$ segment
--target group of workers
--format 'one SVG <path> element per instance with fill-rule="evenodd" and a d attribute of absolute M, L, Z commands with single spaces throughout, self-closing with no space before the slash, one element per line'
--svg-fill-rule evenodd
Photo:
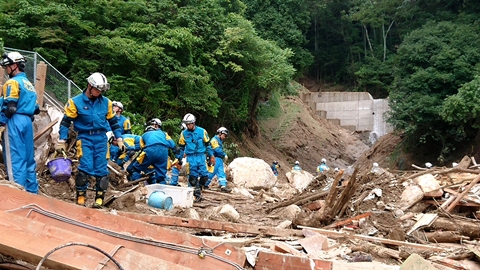
<path fill-rule="evenodd" d="M 77 133 L 76 142 L 77 157 L 79 161 L 78 172 L 75 177 L 76 201 L 79 205 L 86 205 L 86 193 L 91 177 L 95 177 L 95 200 L 93 207 L 98 208 L 102 206 L 109 183 L 108 161 L 112 153 L 123 162 L 136 155 L 127 169 L 131 178 L 140 177 L 141 172 L 152 172 L 152 183 L 166 183 L 165 179 L 170 149 L 176 149 L 176 158 L 172 165 L 172 185 L 177 185 L 181 161 L 185 157 L 188 169 L 188 182 L 194 189 L 195 202 L 201 201 L 201 190 L 209 187 L 212 177 L 217 175 L 221 190 L 229 193 L 223 163 L 228 158 L 223 149 L 223 141 L 228 135 L 228 130 L 222 127 L 217 130 L 217 134 L 211 140 L 206 130 L 196 125 L 196 117 L 189 113 L 184 116 L 178 146 L 167 133 L 161 130 L 162 124 L 158 118 L 154 118 L 141 136 L 131 134 L 131 124 L 129 119 L 122 115 L 124 108 L 121 102 L 111 100 L 104 96 L 110 85 L 104 74 L 96 72 L 88 76 L 86 87 L 80 94 L 68 100 L 60 127 L 59 138 L 55 145 L 55 154 L 65 154 L 71 123 Z M 10 52 L 2 55 L 0 65 L 9 77 L 3 86 L 0 102 L 0 134 L 7 173 L 7 178 L 21 185 L 29 192 L 37 194 L 39 188 L 36 176 L 36 163 L 34 157 L 34 142 L 33 125 L 34 115 L 40 112 L 35 88 L 25 75 L 26 58 L 18 52 Z M 207 159 L 213 168 L 210 176 L 207 168 Z M 113 134 L 109 141 L 107 134 L 108 130 Z M 118 153 L 109 149 L 114 145 Z"/>
<path fill-rule="evenodd" d="M 326 159 L 322 157 L 320 165 L 316 167 L 316 173 L 317 175 L 322 172 L 330 170 L 326 163 Z M 279 165 L 278 161 L 274 160 L 271 166 L 272 171 L 275 176 L 278 176 L 278 168 L 280 168 L 280 163 Z M 292 171 L 301 171 L 302 169 L 299 161 L 295 161 L 295 163 L 293 167 L 292 166 Z"/>
<path fill-rule="evenodd" d="M 122 116 L 123 104 L 117 101 L 113 102 L 104 96 L 105 92 L 110 88 L 106 77 L 101 73 L 95 72 L 87 78 L 87 87 L 82 93 L 69 100 L 66 105 L 64 117 L 61 123 L 59 140 L 55 148 L 57 152 L 65 151 L 65 142 L 68 138 L 68 130 L 72 121 L 78 134 L 76 144 L 79 161 L 78 172 L 75 178 L 76 188 L 76 202 L 80 205 L 86 205 L 86 192 L 89 182 L 89 175 L 96 178 L 94 209 L 103 206 L 104 197 L 108 187 L 108 160 L 112 155 L 112 160 L 122 166 L 127 160 L 132 159 L 126 170 L 129 174 L 128 179 L 134 181 L 145 175 L 149 175 L 149 184 L 167 184 L 166 178 L 169 160 L 169 151 L 175 153 L 176 161 L 172 168 L 173 174 L 177 178 L 169 183 L 175 186 L 178 182 L 178 175 L 181 161 L 184 157 L 188 166 L 188 181 L 190 186 L 194 187 L 195 203 L 202 200 L 201 191 L 210 184 L 206 160 L 208 156 L 209 162 L 215 165 L 215 172 L 218 177 L 221 190 L 229 193 L 223 166 L 226 155 L 223 150 L 223 140 L 228 136 L 228 130 L 223 127 L 218 130 L 216 136 L 211 140 L 206 130 L 196 125 L 196 119 L 194 115 L 189 113 L 184 116 L 181 124 L 185 127 L 181 132 L 178 147 L 168 133 L 162 130 L 162 121 L 157 118 L 152 119 L 141 136 L 131 134 L 131 125 L 129 119 Z M 107 133 L 113 133 L 109 139 Z"/>

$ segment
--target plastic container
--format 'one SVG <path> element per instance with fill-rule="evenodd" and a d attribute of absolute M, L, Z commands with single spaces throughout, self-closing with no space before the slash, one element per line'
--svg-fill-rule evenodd
<path fill-rule="evenodd" d="M 169 210 L 173 209 L 173 201 L 171 197 L 166 195 L 163 191 L 156 190 L 148 196 L 148 205 L 149 205 L 156 208 L 162 209 Z"/>
<path fill-rule="evenodd" d="M 161 184 L 152 184 L 150 185 L 146 185 L 147 191 L 147 199 L 155 190 L 163 191 L 166 195 L 171 197 L 175 206 L 186 208 L 189 208 L 193 206 L 194 197 L 193 195 L 194 189 L 190 187 L 183 187 L 173 186 Z"/>
<path fill-rule="evenodd" d="M 57 182 L 62 182 L 66 181 L 71 177 L 72 169 L 72 162 L 69 158 L 59 157 L 48 162 L 47 165 L 49 170 L 51 174 L 52 179 Z"/>

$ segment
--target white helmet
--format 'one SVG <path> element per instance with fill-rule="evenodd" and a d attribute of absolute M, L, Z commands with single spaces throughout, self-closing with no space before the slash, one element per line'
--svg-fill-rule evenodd
<path fill-rule="evenodd" d="M 103 93 L 110 89 L 110 86 L 108 82 L 106 77 L 102 73 L 96 72 L 92 74 L 87 78 L 88 83 L 93 87 L 96 88 Z"/>
<path fill-rule="evenodd" d="M 162 124 L 161 120 L 157 118 L 153 118 L 150 122 L 150 125 L 157 125 L 161 127 L 162 125 Z"/>
<path fill-rule="evenodd" d="M 321 163 L 322 163 L 326 164 L 326 160 L 327 159 L 323 158 L 321 159 Z"/>
<path fill-rule="evenodd" d="M 196 119 L 194 115 L 190 113 L 187 113 L 184 117 L 182 121 L 182 122 L 186 124 L 190 124 L 195 123 Z"/>
<path fill-rule="evenodd" d="M 228 131 L 225 127 L 220 127 L 217 131 L 218 134 L 225 134 L 227 137 L 229 133 Z"/>
<path fill-rule="evenodd" d="M 0 66 L 5 67 L 11 65 L 15 63 L 19 64 L 20 69 L 24 70 L 23 69 L 25 66 L 26 60 L 24 56 L 17 52 L 8 52 L 10 53 L 5 53 L 2 55 L 2 59 L 0 62 Z"/>
<path fill-rule="evenodd" d="M 295 161 L 295 165 L 299 165 L 299 161 Z"/>
<path fill-rule="evenodd" d="M 121 102 L 117 101 L 113 101 L 112 104 L 112 105 L 117 107 L 121 109 L 123 111 L 124 109 L 123 104 Z"/>

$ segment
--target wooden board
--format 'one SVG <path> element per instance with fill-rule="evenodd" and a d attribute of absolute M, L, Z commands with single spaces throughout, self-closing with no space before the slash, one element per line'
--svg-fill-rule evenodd
<path fill-rule="evenodd" d="M 91 238 L 39 222 L 30 220 L 10 213 L 0 212 L 0 252 L 25 261 L 36 264 L 49 252 L 62 245 L 69 243 L 81 243 L 90 244 L 100 249 L 109 254 L 125 269 L 146 269 L 150 270 L 159 269 L 169 269 L 173 270 L 190 269 L 185 267 L 150 256 L 106 242 L 102 242 Z M 105 262 L 105 269 L 117 269 L 116 265 L 111 261 L 106 262 L 107 257 L 95 249 L 81 246 L 70 246 L 56 250 L 49 256 L 43 265 L 52 269 L 94 269 Z"/>
<path fill-rule="evenodd" d="M 224 231 L 236 233 L 248 233 L 258 235 L 285 237 L 292 236 L 303 236 L 301 230 L 283 229 L 272 227 L 226 222 L 204 220 L 200 220 L 167 216 L 162 216 L 142 214 L 127 212 L 118 212 L 118 215 L 153 224 L 161 225 L 174 226 L 203 229 L 207 229 L 219 231 Z"/>
<path fill-rule="evenodd" d="M 0 211 L 12 210 L 33 203 L 50 212 L 86 225 L 105 230 L 104 232 L 99 232 L 60 220 L 57 220 L 40 213 L 32 212 L 28 209 L 16 210 L 10 213 L 36 221 L 89 237 L 100 242 L 106 242 L 116 245 L 121 245 L 126 248 L 152 256 L 190 268 L 199 269 L 235 269 L 235 266 L 229 263 L 244 266 L 246 262 L 246 256 L 242 251 L 235 247 L 224 244 L 220 245 L 216 242 L 208 241 L 192 235 L 137 221 L 131 219 L 110 214 L 100 210 L 83 207 L 62 201 L 33 194 L 4 186 L 0 186 Z M 198 255 L 162 247 L 156 246 L 158 242 L 165 243 L 169 245 L 180 246 L 199 251 L 203 248 L 217 247 L 202 260 Z M 109 235 L 109 232 L 119 233 L 145 240 L 143 243 L 123 239 Z M 213 256 L 223 257 L 222 261 Z"/>
<path fill-rule="evenodd" d="M 332 270 L 333 265 L 333 261 L 327 261 L 314 259 L 310 259 L 306 257 L 301 257 L 283 254 L 260 251 L 258 254 L 257 260 L 254 269 L 263 270 L 293 270 L 291 269 L 300 270 Z"/>

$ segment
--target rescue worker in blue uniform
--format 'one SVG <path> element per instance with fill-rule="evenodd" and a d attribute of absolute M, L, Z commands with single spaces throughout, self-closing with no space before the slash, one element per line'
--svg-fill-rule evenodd
<path fill-rule="evenodd" d="M 326 159 L 324 158 L 321 159 L 321 164 L 317 167 L 317 171 L 316 169 L 317 175 L 322 172 L 325 171 L 329 170 L 329 168 L 326 164 Z"/>
<path fill-rule="evenodd" d="M 188 112 L 181 121 L 186 124 L 187 128 L 181 132 L 178 145 L 179 145 L 180 150 L 177 156 L 179 160 L 186 156 L 186 164 L 189 169 L 188 181 L 190 186 L 194 187 L 194 192 L 195 202 L 201 202 L 202 199 L 201 194 L 202 189 L 208 181 L 208 174 L 206 162 L 206 157 L 208 156 L 212 164 L 215 164 L 215 157 L 213 156 L 213 152 L 209 144 L 210 140 L 209 136 L 206 130 L 200 127 L 195 125 L 196 119 L 194 115 Z"/>
<path fill-rule="evenodd" d="M 281 167 L 279 163 L 277 162 L 279 161 L 274 160 L 271 166 L 272 171 L 275 176 L 277 177 L 278 175 L 278 168 L 280 168 Z"/>
<path fill-rule="evenodd" d="M 94 208 L 100 208 L 103 204 L 104 197 L 108 187 L 109 181 L 108 176 L 109 172 L 107 167 L 109 158 L 107 132 L 110 128 L 117 140 L 118 148 L 123 152 L 126 151 L 121 134 L 118 121 L 113 112 L 112 106 L 112 101 L 102 95 L 110 88 L 110 86 L 104 74 L 97 72 L 90 75 L 87 79 L 87 88 L 80 94 L 68 100 L 65 106 L 65 112 L 60 127 L 60 136 L 56 146 L 57 154 L 65 150 L 65 143 L 68 138 L 70 125 L 73 121 L 74 129 L 78 134 L 76 143 L 77 155 L 79 161 L 78 172 L 75 179 L 76 189 L 77 204 L 85 206 L 86 202 L 86 193 L 89 183 L 89 176 L 93 176 L 96 179 Z"/>
<path fill-rule="evenodd" d="M 8 179 L 21 185 L 29 192 L 36 194 L 38 193 L 38 182 L 36 176 L 36 163 L 34 157 L 34 138 L 32 121 L 34 120 L 34 115 L 40 112 L 37 100 L 37 95 L 34 86 L 27 78 L 24 72 L 26 61 L 23 55 L 17 52 L 10 52 L 3 55 L 0 61 L 0 66 L 4 69 L 9 78 L 3 86 L 3 102 L 1 107 L 0 124 L 4 130 L 2 143 L 4 159 L 7 172 Z"/>
<path fill-rule="evenodd" d="M 130 119 L 122 115 L 124 108 L 122 103 L 118 101 L 113 101 L 113 110 L 117 119 L 121 130 L 121 134 L 132 134 L 131 130 L 131 126 Z"/>
<path fill-rule="evenodd" d="M 137 135 L 129 134 L 124 134 L 120 137 L 122 137 L 124 144 L 126 148 L 126 152 L 122 153 L 119 149 L 117 145 L 116 139 L 112 136 L 112 141 L 110 145 L 110 160 L 111 160 L 123 168 L 123 165 L 133 157 L 137 151 L 141 150 L 140 140 L 141 142 L 141 136 Z"/>
<path fill-rule="evenodd" d="M 292 171 L 301 171 L 302 169 L 300 166 L 300 165 L 299 161 L 295 161 L 295 164 L 293 168 L 292 166 Z"/>
<path fill-rule="evenodd" d="M 182 168 L 181 160 L 180 162 L 178 159 L 172 160 L 174 161 L 169 160 L 171 172 L 170 171 L 170 176 L 167 180 L 167 184 L 174 186 L 179 186 L 178 182 L 180 173 L 180 171 Z"/>
<path fill-rule="evenodd" d="M 220 127 L 217 131 L 217 135 L 214 136 L 210 141 L 210 145 L 212 149 L 215 159 L 214 172 L 209 174 L 209 178 L 205 186 L 209 188 L 211 181 L 215 175 L 217 175 L 220 188 L 221 191 L 227 193 L 231 192 L 227 185 L 227 180 L 224 165 L 224 161 L 228 161 L 228 157 L 223 148 L 223 141 L 227 138 L 228 134 L 228 130 L 224 127 Z"/>
<path fill-rule="evenodd" d="M 129 180 L 133 181 L 139 179 L 142 171 L 146 172 L 149 170 L 148 166 L 153 166 L 154 175 L 151 178 L 151 183 L 166 184 L 166 176 L 169 154 L 169 149 L 174 149 L 176 145 L 169 135 L 161 129 L 162 123 L 158 118 L 154 118 L 146 129 L 144 134 L 141 137 L 140 144 L 142 151 L 136 160 L 134 161 L 128 166 L 127 171 L 130 175 Z"/>

